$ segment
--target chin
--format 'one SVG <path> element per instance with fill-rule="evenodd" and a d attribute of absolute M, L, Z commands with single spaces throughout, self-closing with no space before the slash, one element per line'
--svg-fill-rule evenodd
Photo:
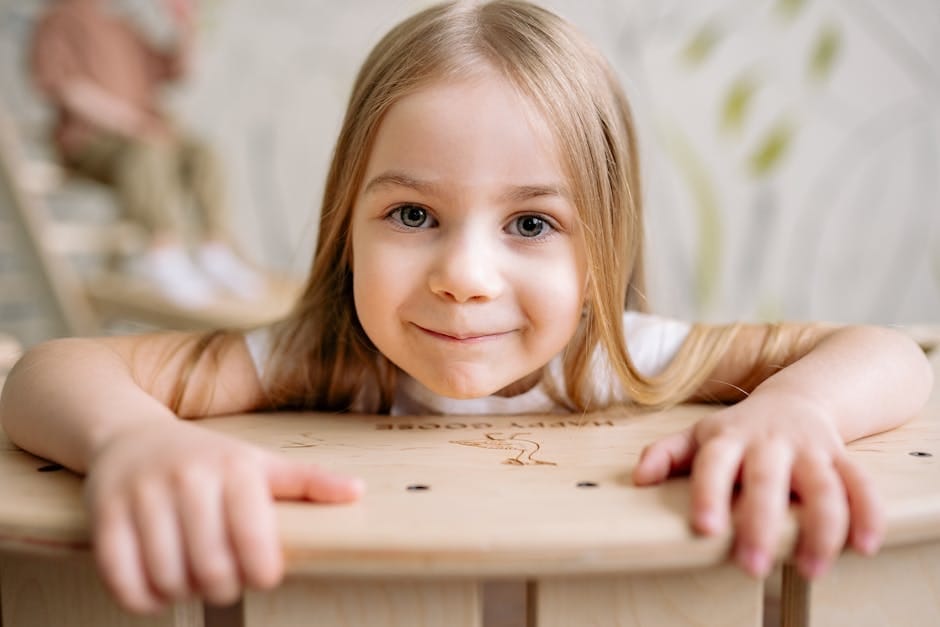
<path fill-rule="evenodd" d="M 437 394 L 457 400 L 464 400 L 484 397 L 494 394 L 505 386 L 488 380 L 477 377 L 467 376 L 462 373 L 455 376 L 436 377 L 430 380 L 420 382 Z"/>

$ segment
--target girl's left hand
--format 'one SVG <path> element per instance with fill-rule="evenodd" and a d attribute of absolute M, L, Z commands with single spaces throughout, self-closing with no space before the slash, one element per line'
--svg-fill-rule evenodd
<path fill-rule="evenodd" d="M 637 486 L 659 483 L 671 475 L 691 471 L 692 517 L 696 530 L 707 535 L 722 533 L 732 517 L 735 533 L 734 558 L 745 571 L 758 578 L 768 575 L 773 563 L 792 492 L 800 505 L 797 515 L 800 531 L 795 557 L 800 574 L 809 579 L 823 574 L 848 540 L 857 551 L 869 556 L 877 551 L 883 539 L 884 525 L 880 502 L 866 474 L 848 457 L 830 414 L 808 399 L 795 395 L 758 391 L 742 402 L 713 413 L 686 430 L 646 446 L 632 475 Z M 736 483 L 740 484 L 740 495 L 731 503 Z"/>

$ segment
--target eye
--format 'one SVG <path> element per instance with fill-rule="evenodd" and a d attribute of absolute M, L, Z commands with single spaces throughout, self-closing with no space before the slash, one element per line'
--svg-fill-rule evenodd
<path fill-rule="evenodd" d="M 433 220 L 430 216 L 428 210 L 422 207 L 415 205 L 402 205 L 392 210 L 388 217 L 408 228 L 427 228 L 433 225 Z"/>
<path fill-rule="evenodd" d="M 525 238 L 535 238 L 546 234 L 553 229 L 547 220 L 537 215 L 524 215 L 516 218 L 512 221 L 509 230 L 515 234 L 519 235 Z"/>

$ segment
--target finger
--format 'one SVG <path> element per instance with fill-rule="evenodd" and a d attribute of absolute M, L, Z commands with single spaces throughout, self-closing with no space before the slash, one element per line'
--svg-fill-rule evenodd
<path fill-rule="evenodd" d="M 695 451 L 695 444 L 691 429 L 687 429 L 657 441 L 645 447 L 641 454 L 638 462 L 633 471 L 632 476 L 634 483 L 638 485 L 648 485 L 658 483 L 664 480 L 674 473 L 688 470 Z"/>
<path fill-rule="evenodd" d="M 145 614 L 154 614 L 163 608 L 163 602 L 149 587 L 141 559 L 130 516 L 124 509 L 118 506 L 106 506 L 93 513 L 93 539 L 95 560 L 100 574 L 105 585 L 120 605 L 130 611 Z"/>
<path fill-rule="evenodd" d="M 250 586 L 265 589 L 273 588 L 280 580 L 283 572 L 283 560 L 278 536 L 276 518 L 271 496 L 263 476 L 254 468 L 238 466 L 230 472 L 224 487 L 225 512 L 228 530 L 243 579 Z"/>
<path fill-rule="evenodd" d="M 183 548 L 175 504 L 168 490 L 154 482 L 140 485 L 134 497 L 133 510 L 133 521 L 140 543 L 141 559 L 150 585 L 164 600 L 180 600 L 189 594 L 188 576 L 183 557 Z"/>
<path fill-rule="evenodd" d="M 765 577 L 771 568 L 783 521 L 789 502 L 789 488 L 793 454 L 787 444 L 772 440 L 747 449 L 744 455 L 741 474 L 741 494 L 735 509 L 736 544 L 735 555 L 737 562 L 754 577 Z"/>
<path fill-rule="evenodd" d="M 179 478 L 180 487 L 177 495 L 186 554 L 196 591 L 210 603 L 220 605 L 230 604 L 237 600 L 241 586 L 236 562 L 232 555 L 223 512 L 222 486 L 214 473 L 196 468 L 187 468 Z"/>
<path fill-rule="evenodd" d="M 274 498 L 295 500 L 306 499 L 314 501 L 336 503 L 353 501 L 359 498 L 365 490 L 362 480 L 330 473 L 315 465 L 294 462 L 275 455 L 267 456 L 266 471 L 269 489 Z"/>
<path fill-rule="evenodd" d="M 845 544 L 849 518 L 848 507 L 842 482 L 828 455 L 806 454 L 799 457 L 793 471 L 793 487 L 801 502 L 799 514 L 800 526 L 800 535 L 796 553 L 797 569 L 804 578 L 811 579 L 825 573 L 835 556 Z"/>
<path fill-rule="evenodd" d="M 852 546 L 863 555 L 872 555 L 877 552 L 883 541 L 885 531 L 884 510 L 879 496 L 869 478 L 859 466 L 846 456 L 840 456 L 835 460 L 834 465 L 842 480 L 848 502 L 850 521 L 850 538 Z"/>
<path fill-rule="evenodd" d="M 692 504 L 692 516 L 693 524 L 697 531 L 706 534 L 720 533 L 727 527 L 734 485 L 743 458 L 743 447 L 739 441 L 728 438 L 715 438 L 704 444 L 699 450 L 693 462 L 691 480 Z"/>

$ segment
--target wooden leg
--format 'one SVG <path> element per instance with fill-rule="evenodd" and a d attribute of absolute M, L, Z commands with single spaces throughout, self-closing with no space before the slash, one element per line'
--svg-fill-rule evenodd
<path fill-rule="evenodd" d="M 838 560 L 830 573 L 809 585 L 790 570 L 784 577 L 790 576 L 790 585 L 784 584 L 784 590 L 796 590 L 798 594 L 794 603 L 785 598 L 783 605 L 785 627 L 811 627 L 834 625 L 851 625 L 855 627 L 879 627 L 887 625 L 902 625 L 906 627 L 936 627 L 940 613 L 940 544 L 904 546 L 885 550 L 873 558 L 865 558 L 853 553 L 846 553 Z M 799 602 L 801 586 L 804 603 Z"/>
<path fill-rule="evenodd" d="M 180 604 L 158 616 L 137 616 L 123 611 L 111 598 L 101 583 L 92 560 L 89 556 L 59 557 L 4 555 L 0 561 L 0 605 L 3 625 L 19 627 L 47 627 L 55 625 L 66 625 L 80 627 L 203 627 L 203 606 L 195 602 Z"/>
<path fill-rule="evenodd" d="M 635 627 L 654 625 L 658 627 L 708 627 L 719 625 L 730 627 L 760 627 L 762 620 L 762 583 L 750 578 L 734 566 L 727 565 L 704 571 L 685 573 L 555 579 L 546 579 L 532 584 L 530 627 L 610 626 Z"/>
<path fill-rule="evenodd" d="M 443 625 L 450 627 L 482 627 L 482 596 L 480 583 L 463 580 L 378 580 L 294 578 L 286 581 L 278 588 L 269 592 L 247 592 L 244 598 L 244 626 L 249 627 L 436 627 Z"/>

